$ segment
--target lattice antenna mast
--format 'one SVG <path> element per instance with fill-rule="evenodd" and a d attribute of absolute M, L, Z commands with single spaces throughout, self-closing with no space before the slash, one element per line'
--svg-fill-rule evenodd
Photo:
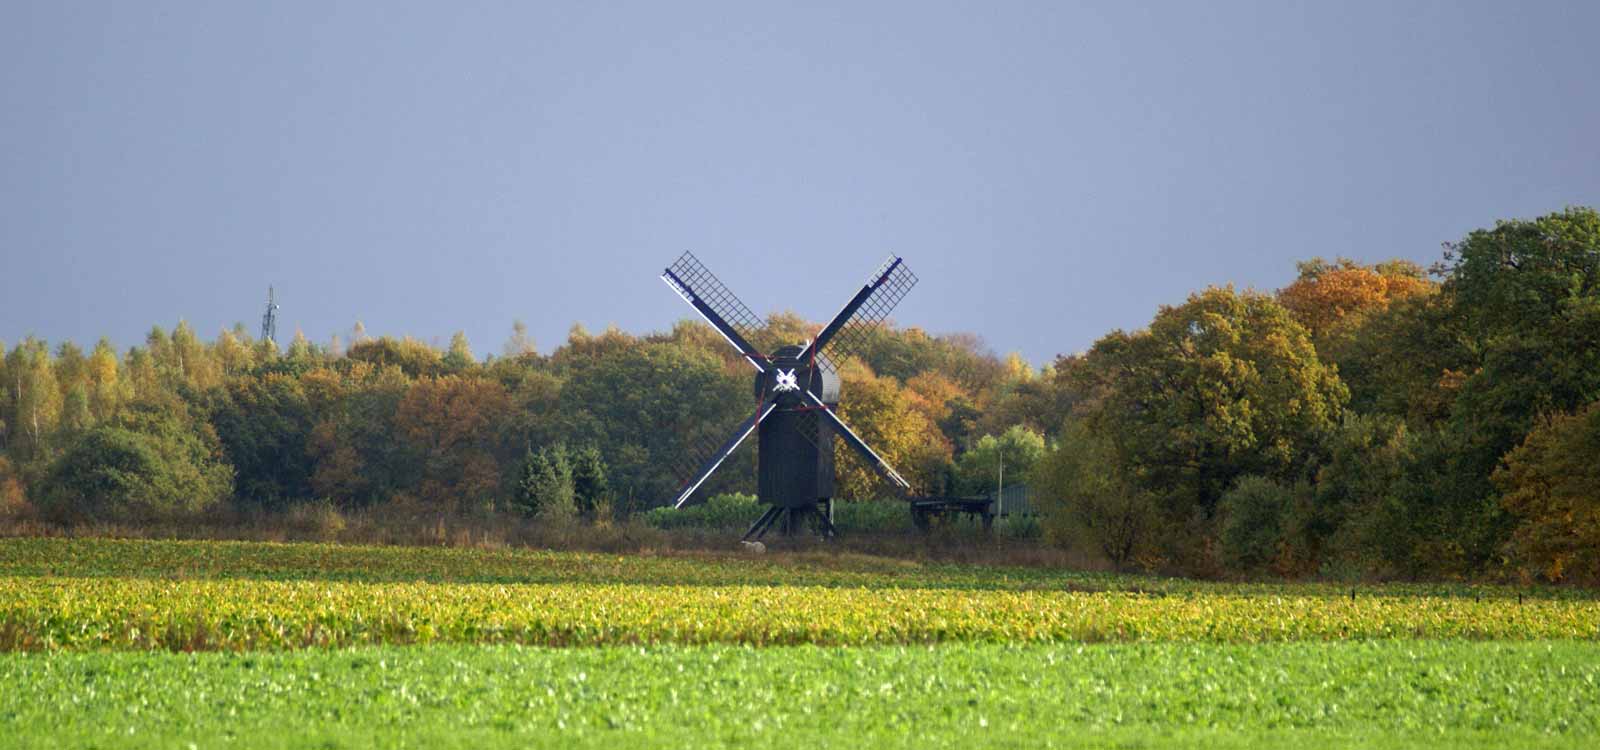
<path fill-rule="evenodd" d="M 269 295 L 261 325 L 261 340 L 275 341 L 276 333 L 277 311 L 279 307 L 274 300 L 274 289 L 269 284 Z"/>

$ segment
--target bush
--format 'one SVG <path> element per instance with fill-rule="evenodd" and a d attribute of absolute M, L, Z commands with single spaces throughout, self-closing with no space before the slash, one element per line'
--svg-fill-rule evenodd
<path fill-rule="evenodd" d="M 7 518 L 25 517 L 31 514 L 32 509 L 26 497 L 21 478 L 17 476 L 9 460 L 0 454 L 0 517 Z"/>
<path fill-rule="evenodd" d="M 652 509 L 643 514 L 643 520 L 649 526 L 660 529 L 691 529 L 711 531 L 745 530 L 759 518 L 765 508 L 753 495 L 733 493 L 715 495 L 705 502 L 677 509 L 667 506 Z M 904 502 L 891 500 L 849 501 L 836 500 L 834 504 L 834 525 L 842 533 L 895 533 L 915 530 L 908 508 Z"/>
<path fill-rule="evenodd" d="M 330 500 L 322 500 L 294 505 L 283 515 L 283 522 L 290 529 L 324 541 L 334 541 L 347 525 L 347 521 Z"/>
<path fill-rule="evenodd" d="M 1259 572 L 1276 563 L 1285 531 L 1286 521 L 1295 499 L 1292 489 L 1267 478 L 1253 475 L 1241 478 L 1218 502 L 1218 542 L 1221 560 L 1229 569 L 1239 572 Z"/>
<path fill-rule="evenodd" d="M 1037 515 L 1016 515 L 997 518 L 994 523 L 994 532 L 1004 538 L 1024 540 L 1030 540 L 1039 539 L 1043 534 L 1043 528 Z"/>
<path fill-rule="evenodd" d="M 99 426 L 81 433 L 50 467 L 40 505 L 45 513 L 58 520 L 150 520 L 188 516 L 213 506 L 232 493 L 233 469 L 221 460 L 221 448 L 209 425 L 183 419 L 177 414 L 152 407 L 133 411 L 122 425 Z"/>
<path fill-rule="evenodd" d="M 703 503 L 677 508 L 666 506 L 651 509 L 642 516 L 646 524 L 659 529 L 691 528 L 720 530 L 737 528 L 742 530 L 755 522 L 762 512 L 755 496 L 738 493 L 716 494 Z"/>
<path fill-rule="evenodd" d="M 896 500 L 872 500 L 868 501 L 834 501 L 834 525 L 840 532 L 869 533 L 893 533 L 914 531 L 915 527 L 907 503 Z"/>

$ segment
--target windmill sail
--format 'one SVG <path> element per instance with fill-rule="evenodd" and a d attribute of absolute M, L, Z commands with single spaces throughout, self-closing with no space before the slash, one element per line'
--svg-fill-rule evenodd
<path fill-rule="evenodd" d="M 815 350 L 818 365 L 832 372 L 836 372 L 834 362 L 857 354 L 868 340 L 871 330 L 885 322 L 893 310 L 919 280 L 902 258 L 891 255 L 877 268 L 864 286 L 835 316 L 808 347 L 807 356 Z"/>
<path fill-rule="evenodd" d="M 740 445 L 773 410 L 777 406 L 770 402 L 763 402 L 753 414 L 737 426 L 729 437 L 719 445 L 712 444 L 708 439 L 700 443 L 699 458 L 680 464 L 680 476 L 684 476 L 684 482 L 672 506 L 680 509 L 710 476 Z"/>
<path fill-rule="evenodd" d="M 753 312 L 690 252 L 686 252 L 665 269 L 661 277 L 674 291 L 689 304 L 759 371 L 766 371 L 762 363 L 766 358 L 750 341 L 760 335 L 764 327 L 759 317 Z"/>

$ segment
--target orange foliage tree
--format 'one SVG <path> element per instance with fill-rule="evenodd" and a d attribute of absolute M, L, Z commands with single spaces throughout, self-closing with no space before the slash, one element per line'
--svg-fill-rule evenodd
<path fill-rule="evenodd" d="M 460 511 L 491 509 L 498 492 L 501 475 L 499 462 L 495 454 L 498 418 L 506 413 L 510 402 L 506 391 L 499 383 L 479 377 L 450 375 L 441 377 L 423 377 L 414 382 L 399 403 L 396 415 L 396 426 L 400 434 L 422 457 L 422 474 L 418 489 L 419 499 L 433 509 Z"/>
<path fill-rule="evenodd" d="M 1397 260 L 1366 267 L 1343 257 L 1331 263 L 1319 258 L 1299 263 L 1299 278 L 1277 293 L 1278 301 L 1317 339 L 1329 334 L 1348 321 L 1352 322 L 1368 312 L 1385 309 L 1394 300 L 1431 291 L 1434 285 L 1425 278 L 1422 269 L 1413 263 Z"/>

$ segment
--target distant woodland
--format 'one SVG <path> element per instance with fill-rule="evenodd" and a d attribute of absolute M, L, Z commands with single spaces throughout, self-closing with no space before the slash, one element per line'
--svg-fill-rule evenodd
<path fill-rule="evenodd" d="M 1043 369 L 991 353 L 977 337 L 884 327 L 842 369 L 844 418 L 925 494 L 984 492 L 999 460 L 1034 486 L 1046 543 L 1087 551 L 1120 567 L 1206 575 L 1379 578 L 1484 578 L 1600 582 L 1600 213 L 1574 208 L 1535 219 L 1498 222 L 1447 245 L 1437 264 L 1310 259 L 1276 292 L 1211 287 L 1157 310 L 1146 329 L 1109 332 L 1085 352 L 1060 356 Z M 257 341 L 242 324 L 205 341 L 185 323 L 151 330 L 143 344 L 120 352 L 103 340 L 89 348 L 28 338 L 0 351 L 0 516 L 60 524 L 166 521 L 222 512 L 272 514 L 315 503 L 351 513 L 393 509 L 560 520 L 619 519 L 662 504 L 679 485 L 678 462 L 705 438 L 720 439 L 754 407 L 750 369 L 710 327 L 686 320 L 659 334 L 572 330 L 564 344 L 540 353 L 519 325 L 493 356 L 480 356 L 459 333 L 444 351 L 409 338 L 369 337 L 358 325 L 346 341 Z M 754 490 L 754 446 L 741 449 L 701 493 Z M 847 501 L 884 495 L 874 475 L 840 449 L 841 493 Z M 770 340 L 796 342 L 815 334 L 815 323 L 780 313 L 768 319 Z"/>

